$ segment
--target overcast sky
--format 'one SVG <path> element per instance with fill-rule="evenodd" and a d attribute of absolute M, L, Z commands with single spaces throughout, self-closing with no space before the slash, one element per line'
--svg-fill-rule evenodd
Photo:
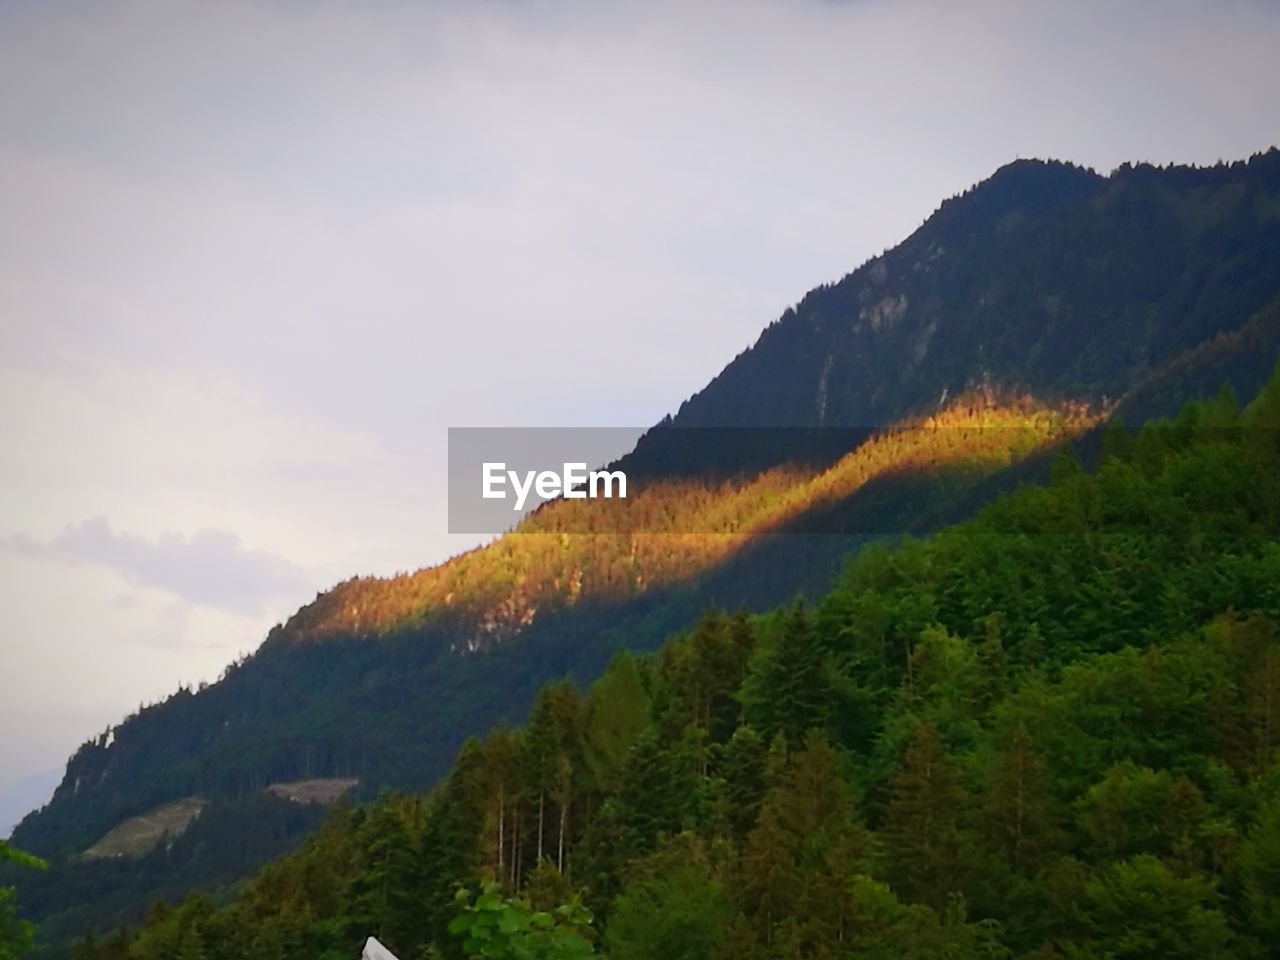
<path fill-rule="evenodd" d="M 467 544 L 444 534 L 445 428 L 451 425 L 627 425 L 652 423 L 697 389 L 808 288 L 837 278 L 911 232 L 940 202 L 1020 155 L 1070 159 L 1106 171 L 1126 160 L 1203 162 L 1243 157 L 1280 140 L 1280 4 L 1258 0 L 1199 2 L 871 0 L 315 2 L 0 2 L 0 712 L 0 788 L 59 766 L 79 742 L 179 684 L 215 678 L 226 661 L 257 646 L 268 627 L 338 578 L 427 566 Z"/>

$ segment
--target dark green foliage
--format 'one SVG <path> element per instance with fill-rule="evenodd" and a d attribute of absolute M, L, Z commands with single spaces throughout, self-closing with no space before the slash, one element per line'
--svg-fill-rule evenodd
<path fill-rule="evenodd" d="M 802 601 L 797 599 L 759 649 L 743 686 L 742 697 L 746 720 L 767 740 L 780 735 L 797 744 L 812 730 L 825 730 L 835 711 L 835 696 L 829 673 L 827 650 Z"/>
<path fill-rule="evenodd" d="M 661 835 L 679 832 L 694 815 L 699 777 L 681 751 L 659 741 L 657 734 L 650 730 L 636 745 L 630 753 L 617 795 L 611 801 L 610 818 L 620 829 L 620 844 L 625 860 L 637 859 L 653 849 Z"/>
<path fill-rule="evenodd" d="M 583 736 L 584 759 L 597 785 L 603 787 L 613 786 L 625 763 L 627 755 L 650 723 L 651 700 L 636 658 L 625 651 L 620 651 L 614 658 L 606 672 L 593 686 L 587 700 Z"/>
<path fill-rule="evenodd" d="M 267 868 L 232 905 L 217 911 L 202 897 L 154 911 L 130 946 L 131 956 L 338 958 L 372 932 L 406 956 L 426 947 L 454 957 L 585 956 L 592 948 L 574 903 L 592 904 L 604 954 L 618 958 L 1065 958 L 1266 957 L 1280 938 L 1280 593 L 1279 589 L 1280 451 L 1267 437 L 1280 377 L 1243 413 L 1225 396 L 1130 438 L 1113 431 L 1095 473 L 1066 460 L 1047 488 L 1027 487 L 930 540 L 864 552 L 813 612 L 800 602 L 755 619 L 711 613 L 648 661 L 621 655 L 584 701 L 567 682 L 544 688 L 527 727 L 466 745 L 449 777 L 428 799 L 388 795 L 366 810 L 340 810 L 302 851 Z M 79 960 L 119 958 L 119 939 L 83 942 Z M 489 884 L 477 901 L 457 889 L 482 879 Z"/>
<path fill-rule="evenodd" d="M 710 859 L 703 843 L 695 836 L 681 833 L 661 850 L 633 867 L 632 879 L 615 901 L 608 928 L 606 954 L 614 960 L 646 960 L 659 957 L 674 960 L 711 960 L 724 943 L 726 931 L 737 913 L 731 891 Z"/>
<path fill-rule="evenodd" d="M 130 947 L 130 957 L 139 960 L 167 960 L 174 958 L 201 960 L 208 956 L 206 941 L 216 936 L 213 929 L 216 923 L 214 907 L 209 898 L 194 892 L 188 896 L 177 909 L 171 910 L 160 903 L 151 911 L 138 937 Z"/>
<path fill-rule="evenodd" d="M 960 825 L 969 800 L 961 789 L 958 772 L 935 725 L 926 719 L 908 741 L 900 771 L 887 784 L 889 799 L 881 826 L 887 849 L 890 876 L 896 889 L 909 898 L 942 910 L 953 894 L 959 893 L 966 882 L 966 858 L 973 844 Z"/>
<path fill-rule="evenodd" d="M 1272 945 L 1280 944 L 1280 798 L 1272 797 L 1264 803 L 1240 850 L 1239 863 L 1239 879 L 1248 916 L 1260 940 L 1264 943 Z"/>
<path fill-rule="evenodd" d="M 421 939 L 425 923 L 420 891 L 425 880 L 420 850 L 425 817 L 422 803 L 415 798 L 387 798 L 384 802 L 374 805 L 356 830 L 353 841 L 354 871 L 347 898 L 353 928 L 366 931 L 394 950 L 408 950 Z M 464 758 L 459 768 L 466 769 Z"/>
<path fill-rule="evenodd" d="M 752 642 L 750 628 L 745 613 L 728 618 L 713 608 L 705 612 L 689 635 L 664 646 L 659 658 L 659 673 L 669 684 L 670 699 L 667 705 L 667 721 L 676 731 L 690 725 L 705 730 L 712 742 L 721 743 L 730 737 L 738 725 L 742 709 L 737 695 L 742 683 Z"/>
<path fill-rule="evenodd" d="M 1082 958 L 1114 958 L 1118 960 L 1205 960 L 1246 957 L 1251 951 L 1238 941 L 1220 908 L 1214 882 L 1204 876 L 1178 877 L 1159 859 L 1146 855 L 1113 864 L 1087 884 L 1084 892 L 1083 917 L 1089 935 L 1078 945 L 1073 944 L 1069 955 Z"/>
<path fill-rule="evenodd" d="M 320 805 L 300 805 L 266 794 L 254 794 L 237 801 L 211 802 L 180 836 L 137 859 L 126 858 L 90 861 L 56 859 L 41 873 L 25 873 L 20 882 L 24 914 L 41 918 L 39 939 L 47 943 L 65 943 L 91 929 L 109 930 L 121 924 L 136 925 L 154 900 L 181 901 L 192 888 L 216 889 L 234 883 L 260 867 L 263 862 L 295 848 L 305 836 L 323 823 L 327 812 Z"/>
<path fill-rule="evenodd" d="M 713 787 L 716 793 L 716 818 L 720 829 L 736 840 L 741 840 L 754 825 L 766 792 L 766 769 L 767 747 L 758 734 L 750 727 L 741 726 L 718 752 Z"/>
<path fill-rule="evenodd" d="M 474 901 L 465 889 L 459 890 L 456 897 L 457 915 L 449 926 L 449 933 L 457 939 L 462 955 L 470 960 L 585 960 L 595 955 L 589 938 L 592 916 L 587 909 L 575 901 L 556 908 L 550 912 L 534 910 L 526 901 L 503 898 L 498 884 L 486 884 Z"/>
<path fill-rule="evenodd" d="M 15 905 L 16 893 L 14 887 L 0 886 L 0 960 L 16 960 L 30 949 L 33 939 L 33 925 L 19 918 Z M 44 861 L 14 847 L 5 840 L 0 840 L 0 863 L 9 862 L 26 868 L 43 869 L 47 866 Z"/>

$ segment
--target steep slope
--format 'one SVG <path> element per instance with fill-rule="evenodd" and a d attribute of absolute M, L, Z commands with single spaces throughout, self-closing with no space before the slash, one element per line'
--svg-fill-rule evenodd
<path fill-rule="evenodd" d="M 908 240 L 835 284 L 813 291 L 680 410 L 677 422 L 704 424 L 735 422 L 792 425 L 885 423 L 984 381 L 1032 386 L 1038 398 L 1119 397 L 1148 374 L 1222 331 L 1236 328 L 1276 296 L 1276 266 L 1280 261 L 1280 227 L 1275 208 L 1280 153 L 1274 150 L 1251 161 L 1208 169 L 1124 167 L 1105 178 L 1069 165 L 1022 160 L 999 170 L 990 180 L 947 202 Z"/>
<path fill-rule="evenodd" d="M 1084 402 L 1097 407 L 1119 400 L 1189 351 L 1240 328 L 1280 294 L 1280 151 L 1274 150 L 1248 161 L 1206 169 L 1124 167 L 1107 177 L 1063 163 L 1017 161 L 959 197 L 949 200 L 908 240 L 834 284 L 814 290 L 770 327 L 663 426 L 686 428 L 746 427 L 865 428 L 888 425 L 978 389 L 1027 390 L 1041 403 Z M 385 630 L 420 614 L 441 595 L 433 586 L 445 571 L 459 576 L 467 565 L 452 564 L 389 580 L 361 578 L 340 585 L 291 618 L 272 642 L 288 643 Z M 665 471 L 671 460 L 666 431 L 654 430 L 622 462 L 631 472 Z M 785 462 L 785 450 L 770 459 L 719 444 L 698 467 L 729 473 Z"/>
<path fill-rule="evenodd" d="M 587 537 L 521 533 L 428 570 L 392 579 L 358 578 L 337 586 L 273 631 L 260 650 L 206 690 L 185 690 L 131 718 L 77 752 L 52 803 L 19 826 L 14 841 L 49 856 L 77 854 L 123 819 L 186 796 L 233 799 L 256 794 L 273 781 L 318 777 L 358 777 L 364 790 L 429 783 L 443 772 L 464 736 L 522 716 L 542 682 L 567 673 L 586 680 L 598 674 L 618 645 L 650 650 L 710 602 L 759 609 L 829 583 L 844 552 L 875 535 L 936 528 L 998 489 L 990 474 L 1042 445 L 1011 441 L 1004 449 L 923 459 L 878 457 L 874 440 L 862 454 L 879 465 L 836 499 L 855 517 L 844 536 L 757 536 L 768 530 L 806 530 L 806 520 L 831 506 L 814 497 L 813 483 L 838 463 L 838 450 L 796 472 L 787 445 L 765 450 L 716 445 L 689 458 L 673 441 L 682 428 L 763 427 L 866 429 L 894 425 L 903 437 L 930 414 L 1019 416 L 1021 430 L 1045 416 L 1047 440 L 1088 424 L 1090 416 L 1117 403 L 1143 414 L 1168 411 L 1168 399 L 1229 380 L 1249 396 L 1269 371 L 1280 336 L 1280 151 L 1210 169 L 1125 167 L 1106 177 L 1061 163 L 1019 162 L 944 205 L 907 241 L 834 284 L 812 291 L 664 424 L 647 434 L 624 462 L 636 474 L 671 478 L 677 489 L 666 502 L 699 518 L 708 534 L 674 549 L 670 539 Z M 779 519 L 760 513 L 743 492 L 795 495 L 795 512 Z M 566 504 L 553 504 L 528 521 L 527 530 L 554 530 Z"/>
<path fill-rule="evenodd" d="M 429 795 L 389 795 L 360 810 L 339 808 L 305 848 L 267 867 L 220 908 L 201 894 L 149 917 L 142 930 L 85 946 L 79 960 L 176 956 L 346 958 L 371 934 L 403 956 L 778 958 L 1235 958 L 1272 957 L 1280 932 L 1280 728 L 1274 721 L 1280 686 L 1280 366 L 1268 387 L 1244 410 L 1227 394 L 1132 433 L 1108 426 L 1105 454 L 1091 472 L 1061 457 L 1048 485 L 1028 485 L 928 539 L 864 552 L 816 606 L 794 603 L 755 618 L 712 611 L 650 658 L 619 655 L 585 695 L 563 683 L 547 685 L 523 729 L 499 729 L 463 748 L 444 784 Z M 562 950 L 535 949 L 554 935 Z"/>
<path fill-rule="evenodd" d="M 1248 161 L 1206 169 L 1124 167 L 1106 178 L 1069 164 L 1019 160 L 941 208 L 908 240 L 834 284 L 814 290 L 762 333 L 759 339 L 663 425 L 676 428 L 806 427 L 865 428 L 886 426 L 978 389 L 1029 390 L 1041 403 L 1082 402 L 1099 407 L 1118 400 L 1186 352 L 1241 327 L 1280 294 L 1280 149 Z M 289 643 L 389 629 L 439 600 L 435 584 L 445 572 L 461 579 L 466 563 L 453 563 L 389 580 L 359 578 L 340 585 L 294 616 L 271 641 Z M 664 430 L 654 430 L 622 462 L 631 473 L 663 472 L 670 458 Z M 722 444 L 699 466 L 727 473 L 784 462 L 785 452 L 763 462 Z"/>

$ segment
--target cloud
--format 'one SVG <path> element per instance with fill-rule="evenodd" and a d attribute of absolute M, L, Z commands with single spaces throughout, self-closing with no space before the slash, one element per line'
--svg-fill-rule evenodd
<path fill-rule="evenodd" d="M 10 536 L 3 543 L 23 553 L 68 561 L 88 563 L 115 570 L 136 586 L 159 588 L 191 602 L 244 615 L 259 614 L 283 594 L 297 594 L 309 581 L 303 569 L 287 560 L 264 551 L 246 549 L 234 532 L 207 528 L 192 534 L 166 533 L 153 540 L 112 529 L 107 517 L 99 517 L 68 525 L 61 534 L 44 543 L 22 535 Z"/>

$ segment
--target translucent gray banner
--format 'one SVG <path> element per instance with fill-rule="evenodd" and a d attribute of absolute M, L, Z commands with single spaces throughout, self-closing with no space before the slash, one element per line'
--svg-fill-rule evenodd
<path fill-rule="evenodd" d="M 788 533 L 892 534 L 911 528 L 913 511 L 931 510 L 984 477 L 1079 434 L 1086 424 L 1068 424 L 1055 417 L 987 415 L 974 424 L 948 425 L 929 420 L 888 431 L 871 428 L 680 428 L 663 425 L 645 432 L 637 428 L 450 428 L 449 433 L 448 515 L 450 533 L 499 534 L 515 529 L 529 533 L 661 533 L 678 535 Z"/>

